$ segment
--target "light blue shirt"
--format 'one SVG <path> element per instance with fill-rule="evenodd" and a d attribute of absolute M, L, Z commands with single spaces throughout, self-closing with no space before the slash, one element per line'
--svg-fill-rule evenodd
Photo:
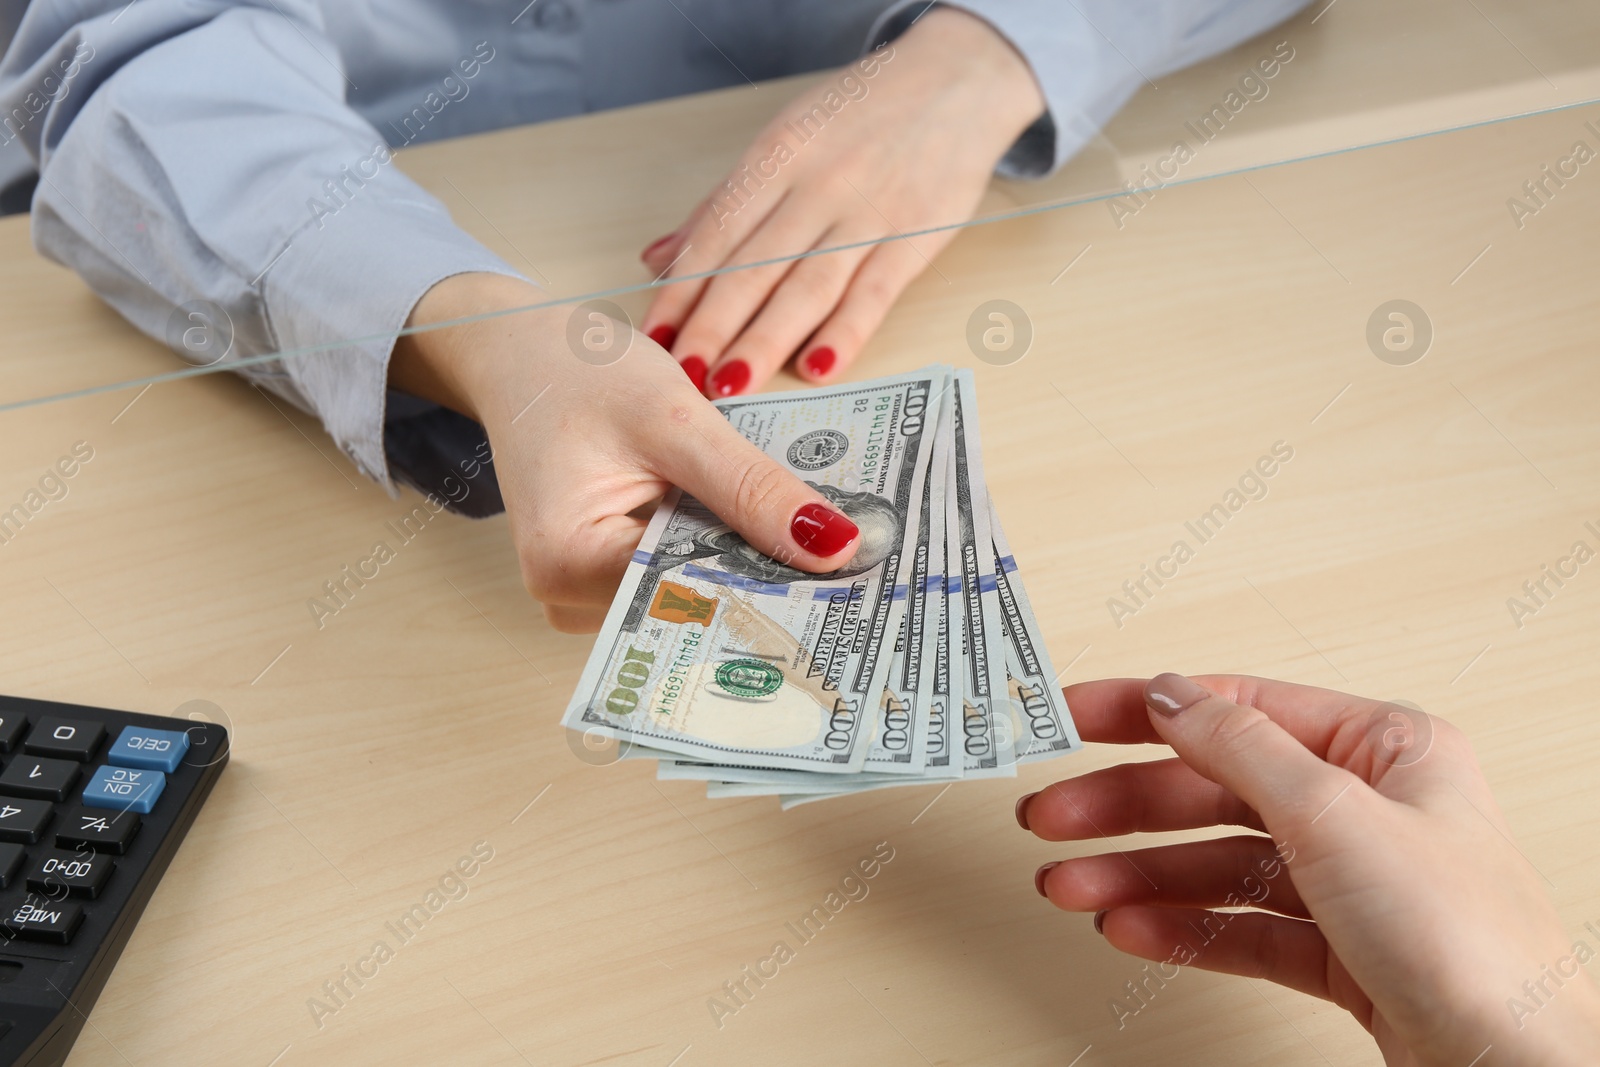
<path fill-rule="evenodd" d="M 518 273 L 454 224 L 442 205 L 388 162 L 391 148 L 840 65 L 903 30 L 927 5 L 923 1 L 635 0 L 304 0 L 0 0 L 0 151 L 23 149 L 41 176 L 32 205 L 34 243 L 43 254 L 71 268 L 134 325 L 185 355 L 182 307 L 208 300 L 232 321 L 232 345 L 222 359 L 333 345 L 241 373 L 320 417 L 332 437 L 364 472 L 388 485 L 392 476 L 436 492 L 439 474 L 482 443 L 481 431 L 465 420 L 385 390 L 392 339 L 420 297 L 439 280 L 464 271 Z M 964 0 L 956 5 L 986 19 L 1023 54 L 1043 89 L 1049 110 L 1007 155 L 1000 169 L 1011 176 L 1043 176 L 1070 158 L 1145 81 L 1228 48 L 1299 10 L 1308 0 Z M 498 493 L 487 493 L 463 511 L 498 509 Z"/>

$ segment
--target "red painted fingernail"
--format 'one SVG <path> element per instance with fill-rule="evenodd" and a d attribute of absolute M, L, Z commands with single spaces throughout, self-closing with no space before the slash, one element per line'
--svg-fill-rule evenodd
<path fill-rule="evenodd" d="M 1030 830 L 1027 815 L 1027 809 L 1029 802 L 1039 793 L 1035 792 L 1020 797 L 1016 804 L 1015 813 L 1018 824 L 1023 830 Z"/>
<path fill-rule="evenodd" d="M 836 352 L 830 347 L 824 346 L 813 350 L 803 358 L 803 366 L 808 373 L 815 377 L 821 378 L 826 376 L 833 368 L 837 360 Z"/>
<path fill-rule="evenodd" d="M 642 252 L 640 256 L 641 260 L 647 260 L 651 254 L 678 235 L 676 230 L 670 233 L 657 239 L 646 247 Z"/>
<path fill-rule="evenodd" d="M 668 324 L 661 324 L 650 331 L 648 335 L 650 339 L 661 347 L 670 350 L 678 335 L 678 329 Z"/>
<path fill-rule="evenodd" d="M 679 364 L 697 391 L 704 392 L 707 367 L 706 363 L 700 356 L 692 355 L 686 358 Z"/>
<path fill-rule="evenodd" d="M 858 526 L 843 514 L 819 502 L 810 502 L 800 507 L 791 521 L 791 534 L 800 547 L 820 557 L 829 557 L 839 552 L 856 540 L 860 532 Z"/>
<path fill-rule="evenodd" d="M 1055 861 L 1042 865 L 1036 872 L 1034 881 L 1036 889 L 1041 896 L 1048 898 L 1048 895 L 1045 889 L 1045 879 L 1049 871 L 1060 864 L 1060 861 Z"/>
<path fill-rule="evenodd" d="M 734 360 L 720 366 L 711 376 L 710 383 L 712 391 L 719 397 L 727 397 L 742 392 L 749 384 L 752 375 L 749 367 L 743 360 Z"/>

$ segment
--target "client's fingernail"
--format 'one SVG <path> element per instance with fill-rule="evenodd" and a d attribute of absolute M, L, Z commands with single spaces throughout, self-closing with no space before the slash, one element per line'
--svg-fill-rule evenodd
<path fill-rule="evenodd" d="M 678 330 L 673 326 L 664 323 L 651 330 L 648 335 L 650 339 L 661 347 L 670 350 L 678 335 Z"/>
<path fill-rule="evenodd" d="M 791 521 L 791 534 L 800 547 L 820 557 L 829 557 L 841 551 L 859 536 L 859 528 L 848 517 L 819 502 L 810 502 L 800 507 Z"/>
<path fill-rule="evenodd" d="M 697 391 L 704 392 L 707 367 L 706 363 L 700 356 L 692 355 L 681 361 L 680 366 Z"/>
<path fill-rule="evenodd" d="M 719 397 L 727 397 L 742 392 L 750 383 L 751 373 L 749 366 L 743 360 L 733 360 L 719 367 L 711 377 L 710 383 L 712 391 Z"/>
<path fill-rule="evenodd" d="M 1049 898 L 1045 888 L 1045 879 L 1050 870 L 1059 865 L 1061 861 L 1052 861 L 1041 866 L 1036 872 L 1034 881 L 1037 892 L 1043 897 Z"/>
<path fill-rule="evenodd" d="M 1024 830 L 1030 830 L 1027 815 L 1027 809 L 1029 802 L 1039 793 L 1035 792 L 1020 797 L 1016 804 L 1015 813 L 1018 824 Z"/>
<path fill-rule="evenodd" d="M 1211 695 L 1208 691 L 1184 676 L 1174 673 L 1163 673 L 1150 680 L 1145 687 L 1145 701 L 1152 710 L 1169 717 L 1173 716 Z"/>
<path fill-rule="evenodd" d="M 640 260 L 647 260 L 652 253 L 656 251 L 678 235 L 676 230 L 657 239 L 647 246 L 641 253 Z"/>
<path fill-rule="evenodd" d="M 1095 914 L 1093 918 L 1093 924 L 1095 931 L 1103 936 L 1104 933 L 1103 928 L 1104 920 L 1110 909 L 1102 909 Z"/>
<path fill-rule="evenodd" d="M 836 353 L 831 347 L 823 346 L 813 350 L 804 357 L 802 363 L 805 370 L 814 377 L 821 378 L 826 376 L 834 367 L 837 359 Z"/>

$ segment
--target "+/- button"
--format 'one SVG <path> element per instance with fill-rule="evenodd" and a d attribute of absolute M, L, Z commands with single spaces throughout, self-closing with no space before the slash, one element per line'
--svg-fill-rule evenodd
<path fill-rule="evenodd" d="M 76 762 L 29 756 L 20 756 L 13 759 L 0 775 L 0 794 L 62 801 L 79 777 L 79 768 Z"/>
<path fill-rule="evenodd" d="M 111 764 L 126 767 L 156 770 L 168 773 L 176 771 L 189 746 L 189 737 L 186 732 L 158 730 L 135 726 L 126 726 L 107 752 L 106 761 Z"/>
<path fill-rule="evenodd" d="M 25 742 L 24 751 L 31 754 L 86 761 L 93 757 L 105 733 L 102 723 L 45 716 L 39 719 Z"/>
<path fill-rule="evenodd" d="M 62 813 L 55 839 L 57 846 L 64 849 L 81 850 L 85 848 L 97 852 L 124 854 L 140 826 L 140 817 L 128 811 L 113 812 L 79 807 L 74 807 Z"/>

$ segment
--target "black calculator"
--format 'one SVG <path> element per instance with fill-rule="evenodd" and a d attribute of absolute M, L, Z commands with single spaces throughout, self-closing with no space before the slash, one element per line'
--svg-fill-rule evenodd
<path fill-rule="evenodd" d="M 0 696 L 0 1065 L 52 1067 L 63 1063 L 144 908 L 228 758 L 228 732 L 219 724 Z"/>

